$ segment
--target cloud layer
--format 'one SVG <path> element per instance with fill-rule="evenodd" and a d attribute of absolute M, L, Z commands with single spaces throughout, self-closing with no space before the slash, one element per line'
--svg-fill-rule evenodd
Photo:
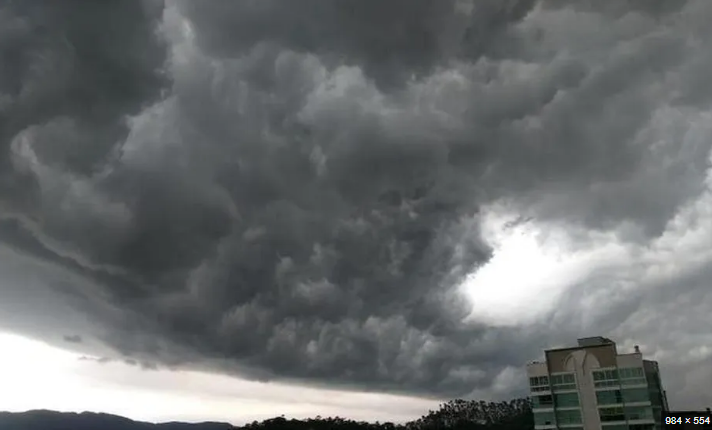
<path fill-rule="evenodd" d="M 706 79 L 712 67 L 707 49 L 712 6 L 707 2 L 620 2 L 486 1 L 331 2 L 327 0 L 194 3 L 122 0 L 94 10 L 79 1 L 60 8 L 50 1 L 0 2 L 0 239 L 7 246 L 80 277 L 83 281 L 49 282 L 99 325 L 101 340 L 123 356 L 173 366 L 199 367 L 261 379 L 295 379 L 303 382 L 444 396 L 483 392 L 509 394 L 519 382 L 512 373 L 543 348 L 591 330 L 643 341 L 661 355 L 694 339 L 686 323 L 664 329 L 654 322 L 670 303 L 691 303 L 704 319 L 708 261 L 693 244 L 677 249 L 698 257 L 696 266 L 675 253 L 675 242 L 709 237 L 703 226 L 709 215 L 710 100 Z M 595 261 L 580 285 L 568 285 L 555 310 L 526 325 L 499 327 L 469 316 L 471 307 L 459 287 L 465 278 L 488 262 L 497 248 L 481 235 L 483 216 L 496 208 L 534 220 L 547 247 L 546 232 L 563 231 L 568 253 L 614 244 L 624 250 L 625 261 Z"/>

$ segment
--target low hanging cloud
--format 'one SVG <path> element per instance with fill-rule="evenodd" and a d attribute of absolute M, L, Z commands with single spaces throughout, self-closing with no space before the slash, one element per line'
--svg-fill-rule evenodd
<path fill-rule="evenodd" d="M 444 396 L 484 391 L 512 393 L 513 372 L 546 346 L 579 334 L 574 327 L 614 332 L 629 323 L 623 300 L 620 316 L 598 315 L 582 326 L 551 323 L 557 319 L 574 320 L 582 303 L 564 297 L 569 309 L 527 326 L 502 328 L 467 320 L 471 308 L 458 289 L 464 278 L 489 261 L 494 250 L 481 235 L 482 210 L 503 202 L 520 217 L 569 229 L 580 247 L 606 236 L 632 247 L 658 243 L 681 212 L 706 193 L 711 131 L 704 126 L 712 99 L 704 80 L 712 69 L 709 22 L 712 6 L 706 1 L 663 2 L 589 2 L 585 8 L 558 1 L 396 1 L 385 5 L 371 1 L 238 2 L 120 1 L 94 8 L 80 1 L 59 5 L 49 1 L 0 2 L 0 241 L 18 251 L 78 274 L 85 282 L 52 282 L 103 328 L 101 339 L 126 359 L 178 367 L 197 367 L 249 377 Z M 603 276 L 584 285 L 586 291 L 607 288 Z"/>
<path fill-rule="evenodd" d="M 70 343 L 82 343 L 83 340 L 81 336 L 77 335 L 66 335 L 62 337 L 64 341 Z"/>

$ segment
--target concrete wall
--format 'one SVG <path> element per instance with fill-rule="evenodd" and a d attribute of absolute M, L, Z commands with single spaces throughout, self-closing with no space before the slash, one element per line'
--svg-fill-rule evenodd
<path fill-rule="evenodd" d="M 528 377 L 541 376 L 547 376 L 548 374 L 546 363 L 540 362 L 536 362 L 534 363 L 530 363 L 527 367 L 527 373 Z"/>
<path fill-rule="evenodd" d="M 622 354 L 617 357 L 617 363 L 618 367 L 643 367 L 643 359 L 641 353 L 632 353 L 628 354 Z"/>
<path fill-rule="evenodd" d="M 583 421 L 583 428 L 586 430 L 601 429 L 600 417 L 598 413 L 596 396 L 594 388 L 594 382 L 592 378 L 592 371 L 601 367 L 597 355 L 591 353 L 588 348 L 571 351 L 564 362 L 564 367 L 566 371 L 575 372 Z"/>

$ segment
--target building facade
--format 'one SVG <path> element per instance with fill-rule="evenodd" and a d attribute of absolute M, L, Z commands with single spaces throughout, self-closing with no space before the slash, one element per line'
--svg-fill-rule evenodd
<path fill-rule="evenodd" d="M 530 363 L 527 368 L 536 430 L 562 429 L 577 430 L 661 430 L 661 411 L 668 409 L 666 396 L 662 386 L 657 361 L 644 360 L 637 346 L 632 353 L 619 354 L 615 342 L 603 337 L 580 338 L 576 347 L 545 350 L 545 361 Z"/>

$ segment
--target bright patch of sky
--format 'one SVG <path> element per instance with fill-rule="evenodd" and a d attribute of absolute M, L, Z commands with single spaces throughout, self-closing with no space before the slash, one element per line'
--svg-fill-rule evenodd
<path fill-rule="evenodd" d="M 593 235 L 584 247 L 579 244 L 574 248 L 572 239 L 565 230 L 551 225 L 542 225 L 531 219 L 517 222 L 518 215 L 511 213 L 502 205 L 495 205 L 484 211 L 483 230 L 484 237 L 494 249 L 493 258 L 464 281 L 460 288 L 470 297 L 472 304 L 471 319 L 495 325 L 515 325 L 530 322 L 552 311 L 563 292 L 584 279 L 592 270 L 612 264 L 626 254 L 626 248 L 608 235 L 597 238 Z"/>
<path fill-rule="evenodd" d="M 0 401 L 3 410 L 15 412 L 37 409 L 47 409 L 68 412 L 97 411 L 125 416 L 138 420 L 155 422 L 179 420 L 193 422 L 216 420 L 237 424 L 274 417 L 279 414 L 299 418 L 312 417 L 317 409 L 322 416 L 339 416 L 357 419 L 401 422 L 416 418 L 437 406 L 437 401 L 373 393 L 358 393 L 247 381 L 231 377 L 192 371 L 174 371 L 146 370 L 118 361 L 104 363 L 21 336 L 0 332 L 0 379 L 2 386 Z"/>

